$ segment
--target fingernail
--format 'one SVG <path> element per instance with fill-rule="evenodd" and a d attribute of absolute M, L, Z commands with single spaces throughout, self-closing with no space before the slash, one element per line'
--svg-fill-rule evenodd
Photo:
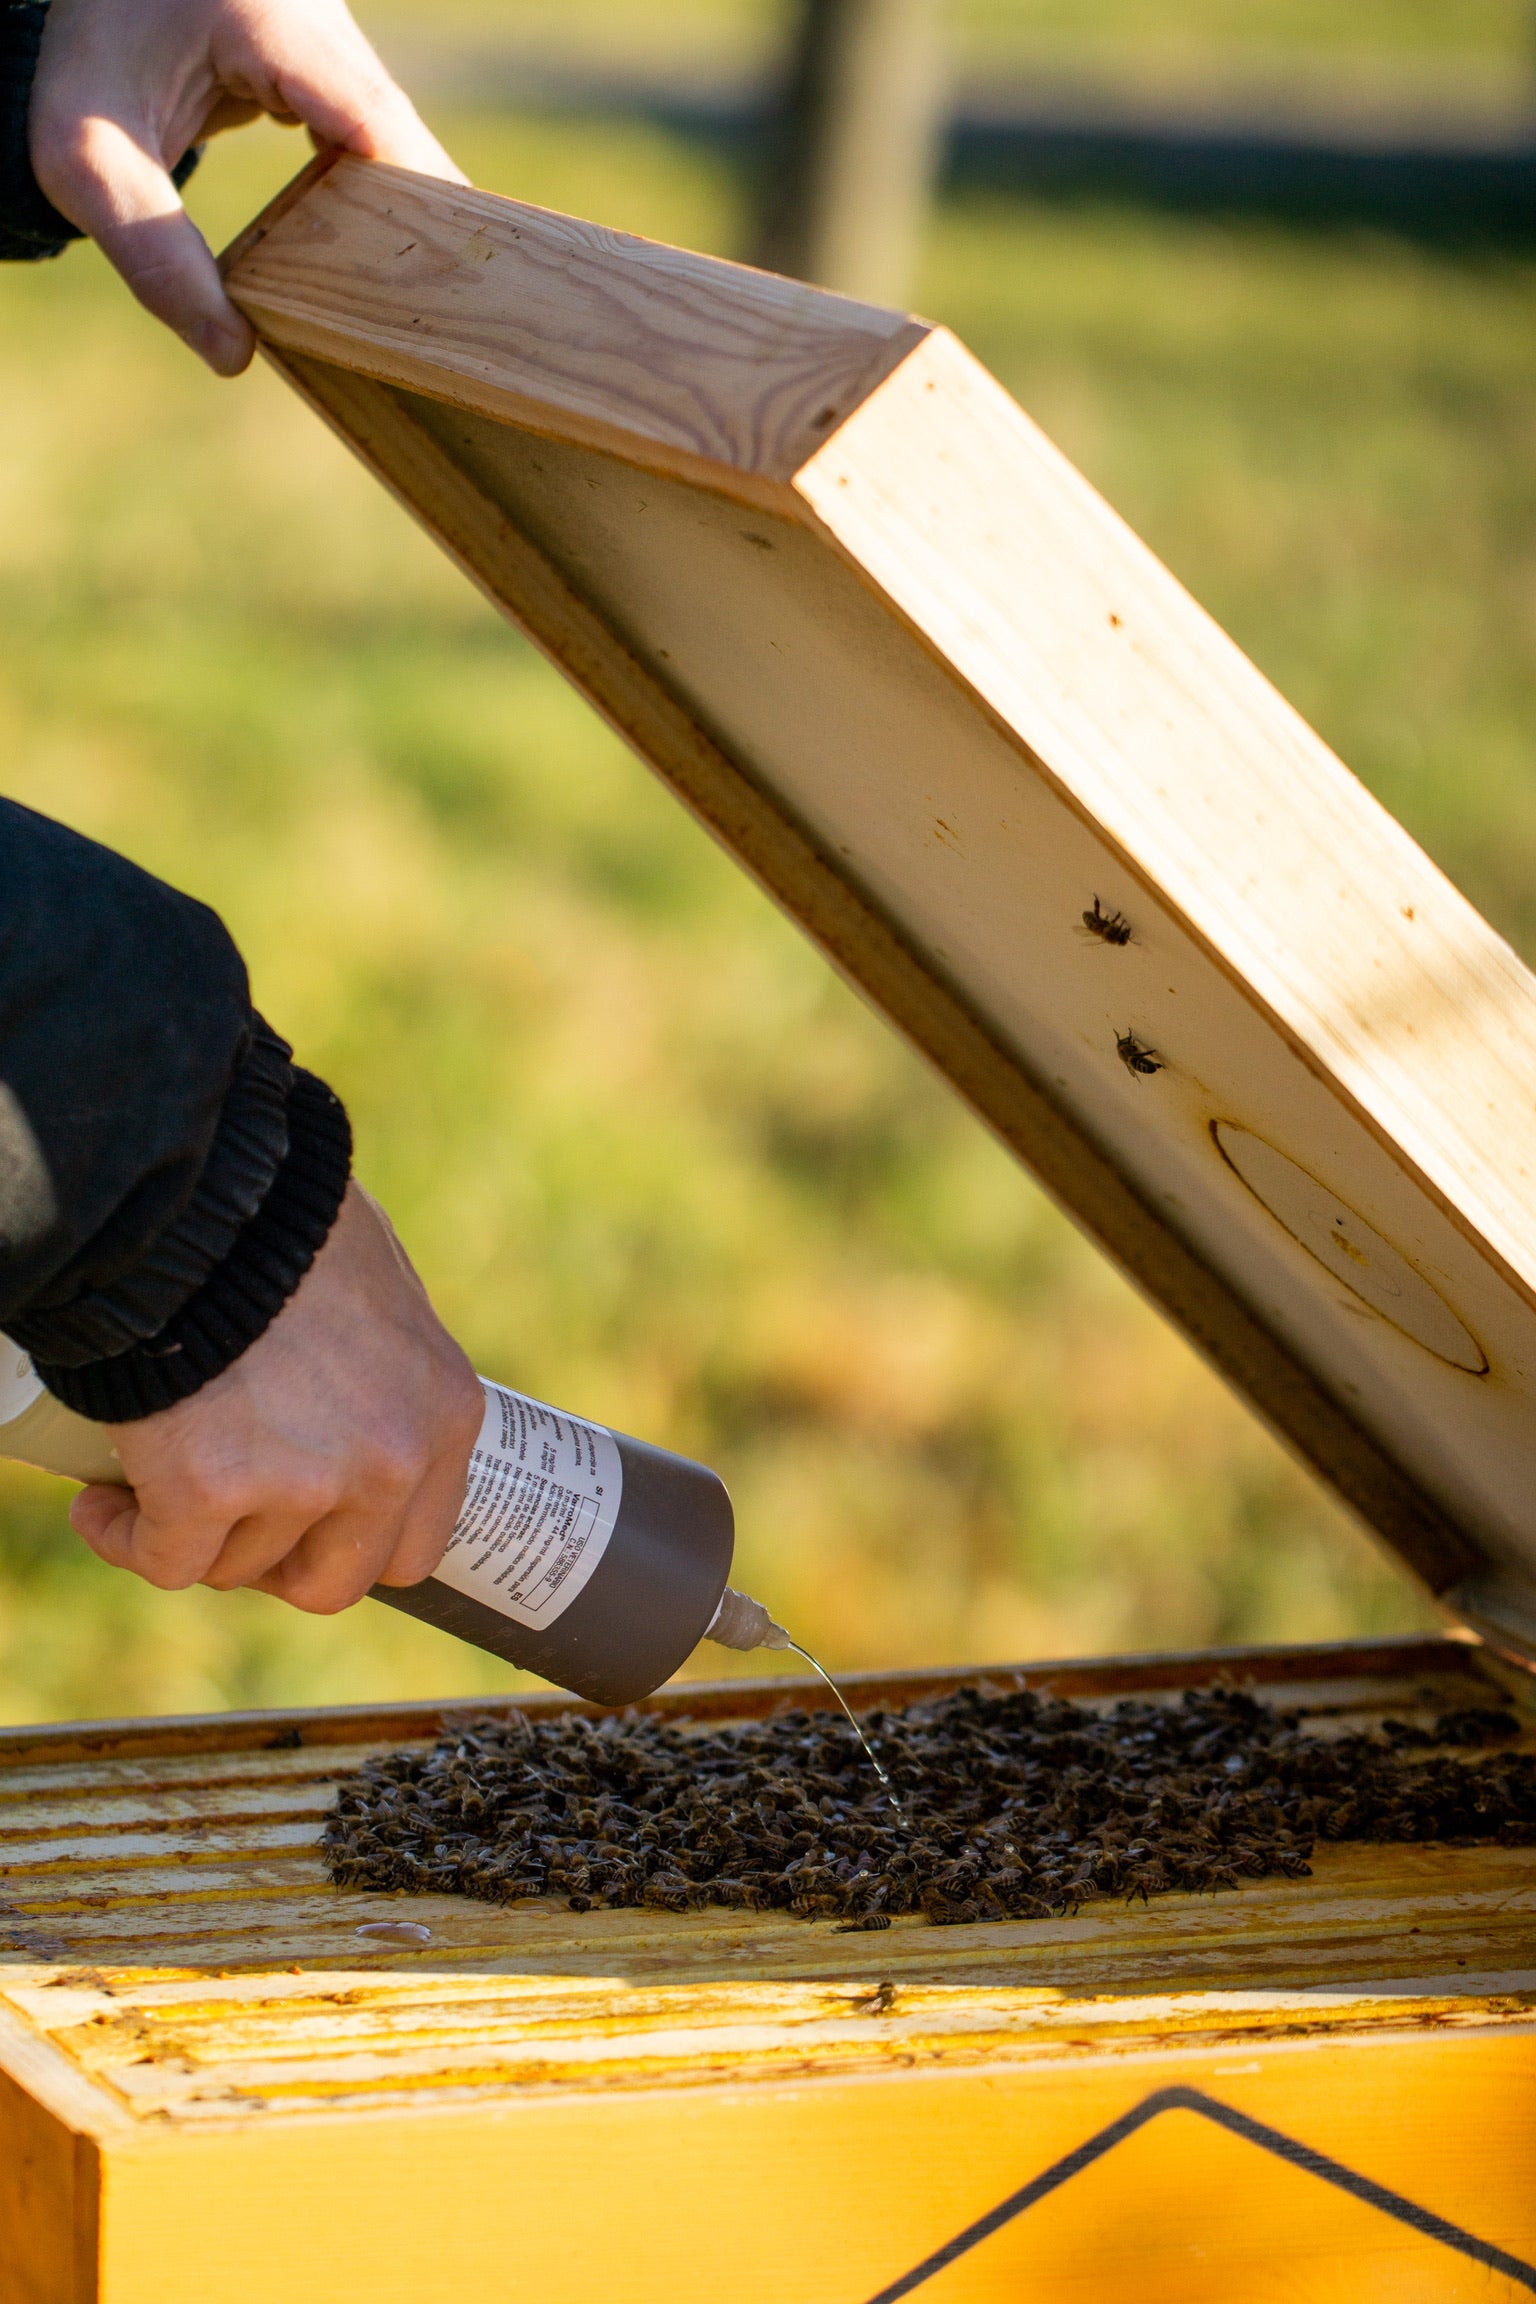
<path fill-rule="evenodd" d="M 249 363 L 253 347 L 249 335 L 224 323 L 213 319 L 195 323 L 184 332 L 184 340 L 217 374 L 228 377 L 240 374 Z"/>

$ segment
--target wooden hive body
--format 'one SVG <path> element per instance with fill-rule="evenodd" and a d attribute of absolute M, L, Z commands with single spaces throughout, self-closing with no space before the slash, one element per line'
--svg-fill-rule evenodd
<path fill-rule="evenodd" d="M 754 272 L 354 160 L 316 163 L 229 252 L 225 277 L 273 360 L 376 472 L 1257 1409 L 1450 1605 L 1509 1644 L 1536 1652 L 1536 1169 L 1532 1143 L 1536 979 L 965 351 L 942 330 Z"/>
<path fill-rule="evenodd" d="M 335 1782 L 369 1751 L 434 1733 L 440 1714 L 412 1707 L 0 1734 L 0 2304 L 439 2304 L 513 2284 L 549 2304 L 862 2304 L 912 2293 L 928 2304 L 1069 2304 L 1132 2292 L 1150 2304 L 1304 2295 L 1309 2304 L 1514 2297 L 1536 2290 L 1536 1889 L 1528 1849 L 1321 1849 L 1309 1880 L 1087 1908 L 1066 1919 L 936 1929 L 909 1919 L 872 1938 L 774 1914 L 611 1912 L 340 1892 L 326 1884 L 316 1845 Z M 1092 1703 L 1233 1677 L 1328 1728 L 1505 1699 L 1476 1647 L 1426 1642 L 1030 1670 L 1029 1683 Z M 746 1716 L 815 1687 L 783 1682 L 678 1691 L 651 1704 L 698 1717 Z M 857 1695 L 891 1704 L 957 1684 L 953 1676 L 867 1676 Z M 429 1943 L 386 1944 L 356 1931 L 380 1919 L 424 1924 Z"/>
<path fill-rule="evenodd" d="M 1536 1652 L 1536 1227 L 1529 1169 L 1536 988 L 1526 970 L 956 343 L 920 323 L 459 189 L 344 160 L 310 170 L 229 253 L 226 276 L 274 362 L 1275 1428 L 1449 1603 Z M 1536 1880 L 1521 1848 L 1325 1848 L 1310 1880 L 1037 1921 L 849 1936 L 796 1920 L 354 1897 L 328 1887 L 315 1846 L 334 1782 L 372 1749 L 435 1732 L 430 1707 L 0 1735 L 0 2304 L 438 2304 L 514 2284 L 553 2304 L 1097 2302 L 1509 2298 L 1536 2291 Z M 1328 1726 L 1502 1697 L 1510 1669 L 1456 1640 L 1034 1670 L 1030 1684 L 1097 1701 L 1236 1677 Z M 729 1718 L 805 1691 L 787 1683 L 658 1697 L 660 1708 Z M 869 1677 L 857 1693 L 890 1703 L 955 1682 Z M 431 1931 L 415 1946 L 358 1936 L 367 1921 L 408 1918 Z"/>

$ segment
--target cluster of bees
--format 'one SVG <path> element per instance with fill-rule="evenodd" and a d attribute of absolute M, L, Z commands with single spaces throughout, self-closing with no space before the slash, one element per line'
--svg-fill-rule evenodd
<path fill-rule="evenodd" d="M 1232 1688 L 1193 1692 L 1166 1706 L 1130 1700 L 1099 1711 L 1017 1690 L 980 1688 L 865 1720 L 902 1804 L 899 1818 L 839 1715 L 791 1709 L 765 1721 L 701 1729 L 640 1715 L 528 1719 L 517 1713 L 457 1726 L 436 1743 L 373 1760 L 341 1787 L 324 1841 L 332 1878 L 344 1888 L 466 1894 L 495 1902 L 559 1895 L 578 1913 L 600 1906 L 774 1909 L 851 1928 L 880 1928 L 907 1913 L 944 1925 L 1062 1913 L 1094 1899 L 1237 1887 L 1246 1878 L 1304 1874 L 1316 1840 L 1536 1840 L 1536 1756 L 1506 1750 L 1459 1758 L 1454 1747 L 1496 1744 L 1518 1731 L 1502 1713 L 1458 1713 L 1429 1730 L 1400 1726 L 1326 1740 Z"/>

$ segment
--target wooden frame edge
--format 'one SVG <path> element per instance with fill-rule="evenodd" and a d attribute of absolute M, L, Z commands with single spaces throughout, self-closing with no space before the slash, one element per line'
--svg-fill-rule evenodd
<path fill-rule="evenodd" d="M 318 150 L 312 159 L 220 253 L 216 259 L 221 276 L 225 278 L 310 191 L 343 156 L 341 147 L 325 146 Z"/>
<path fill-rule="evenodd" d="M 328 150 L 290 183 L 218 259 L 227 290 L 258 331 L 265 347 L 313 360 L 547 437 L 613 454 L 632 466 L 707 486 L 744 504 L 796 519 L 803 517 L 791 484 L 822 435 L 802 424 L 792 446 L 758 463 L 684 447 L 633 425 L 602 419 L 549 391 L 535 395 L 398 344 L 384 345 L 364 322 L 317 316 L 292 298 L 239 277 L 242 265 L 335 167 L 367 168 L 408 198 L 472 208 L 478 200 L 523 213 L 530 229 L 540 218 L 670 260 L 761 283 L 763 296 L 804 298 L 803 308 L 836 304 L 891 324 L 884 329 L 846 327 L 842 340 L 854 354 L 851 369 L 835 388 L 847 401 L 836 421 L 852 413 L 933 331 L 925 321 L 794 284 L 721 257 L 703 257 L 631 234 L 612 234 L 549 211 Z"/>
<path fill-rule="evenodd" d="M 56 2045 L 36 2033 L 5 1996 L 5 1968 L 0 1966 L 0 2137 L 7 2166 L 0 2168 L 0 2191 L 8 2174 L 17 2173 L 32 2195 L 22 2231 L 2 2234 L 12 2253 L 0 2256 L 0 2304 L 98 2304 L 100 2289 L 100 2221 L 103 2157 L 113 2144 L 131 2140 L 137 2128 L 132 2116 L 105 2088 L 86 2076 Z M 34 2189 L 41 2182 L 51 2187 L 53 2216 L 39 2219 Z"/>
<path fill-rule="evenodd" d="M 1131 848 L 1096 815 L 1082 797 L 939 646 L 908 609 L 891 595 L 843 536 L 832 513 L 833 493 L 818 485 L 820 460 L 837 456 L 841 443 L 836 435 L 796 474 L 792 484 L 799 520 L 903 629 L 911 643 L 966 695 L 975 710 L 1117 862 L 1303 1066 L 1375 1142 L 1408 1181 L 1472 1247 L 1522 1303 L 1536 1310 L 1536 1287 L 1387 1128 L 1372 1109 L 1287 1016 L 1249 982 L 1218 943 L 1150 873 Z M 946 327 L 934 327 L 910 356 L 881 379 L 874 395 L 935 388 L 923 373 L 930 360 L 959 363 L 992 395 L 1004 391 L 982 362 Z M 1151 563 L 1225 647 L 1234 652 L 1289 715 L 1301 716 L 1172 572 L 1048 439 L 1050 453 L 1094 499 L 1129 543 Z M 1421 863 L 1470 911 L 1475 911 L 1433 859 L 1419 850 Z M 1302 725 L 1352 784 L 1360 781 L 1303 720 Z"/>
<path fill-rule="evenodd" d="M 526 537 L 484 499 L 387 386 L 264 345 L 268 358 L 505 615 L 509 615 L 768 893 L 813 939 L 837 971 L 904 1036 L 1291 1450 L 1318 1474 L 1433 1592 L 1446 1591 L 1486 1557 L 1142 1198 L 1092 1141 L 819 849 L 714 745 Z"/>
<path fill-rule="evenodd" d="M 1279 1688 L 1335 1680 L 1425 1680 L 1448 1675 L 1507 1693 L 1528 1707 L 1536 1702 L 1536 1679 L 1524 1687 L 1472 1638 L 1426 1635 L 1406 1639 L 1390 1636 L 1362 1641 L 1158 1652 L 1118 1657 L 1007 1662 L 924 1671 L 870 1670 L 839 1674 L 839 1686 L 865 1708 L 930 1700 L 981 1683 L 1021 1685 L 1062 1698 L 1094 1698 L 1230 1684 Z M 125 1757 L 171 1757 L 209 1751 L 324 1749 L 328 1746 L 428 1740 L 453 1721 L 517 1710 L 541 1719 L 570 1713 L 603 1718 L 606 1708 L 551 1688 L 509 1694 L 403 1701 L 395 1704 L 292 1708 L 0 1728 L 0 1787 L 6 1770 Z M 649 1716 L 697 1720 L 761 1717 L 792 1706 L 825 1703 L 825 1689 L 812 1675 L 791 1675 L 670 1684 L 629 1709 Z"/>
<path fill-rule="evenodd" d="M 436 369 L 429 357 L 380 360 L 354 333 L 266 314 L 259 296 L 249 304 L 269 358 L 503 612 L 509 614 L 778 904 L 810 935 L 834 967 L 907 1039 L 1263 1421 L 1435 1594 L 1447 1592 L 1488 1562 L 1486 1552 L 1176 1231 L 942 976 L 743 771 L 694 726 L 684 710 L 537 549 L 489 504 L 411 416 L 403 390 L 618 456 L 629 467 L 662 471 L 789 518 L 815 533 L 871 590 L 878 587 L 798 485 L 805 468 L 786 481 L 699 456 Z M 920 348 L 947 334 L 915 323 L 872 348 L 867 377 L 849 415 L 895 387 Z M 229 275 L 344 157 L 325 152 L 284 189 L 221 259 Z M 952 664 L 943 667 L 1015 749 L 1118 854 L 1118 845 Z M 1246 984 L 1243 996 L 1379 1138 L 1369 1114 Z M 1207 955 L 1222 958 L 1159 888 L 1155 893 Z M 939 653 L 882 590 L 878 596 L 932 657 Z M 1396 1157 L 1438 1206 L 1444 1202 L 1413 1161 Z"/>

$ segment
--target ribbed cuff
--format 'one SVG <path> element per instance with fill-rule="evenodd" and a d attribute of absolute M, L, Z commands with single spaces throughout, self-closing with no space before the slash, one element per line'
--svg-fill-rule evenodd
<path fill-rule="evenodd" d="M 0 261 L 26 261 L 56 256 L 71 242 L 85 235 L 48 202 L 36 181 L 30 160 L 29 119 L 32 88 L 47 14 L 47 0 L 0 0 Z M 172 170 L 173 181 L 180 189 L 198 164 L 202 147 L 193 147 Z"/>
<path fill-rule="evenodd" d="M 8 1334 L 36 1360 L 56 1366 L 80 1366 L 122 1353 L 156 1336 L 229 1255 L 240 1233 L 264 1203 L 289 1148 L 288 1107 L 294 1081 L 290 1047 L 257 1015 L 224 1101 L 213 1142 L 187 1207 L 137 1254 L 128 1270 L 84 1293 L 75 1293 L 68 1268 L 24 1317 L 13 1318 Z"/>
<path fill-rule="evenodd" d="M 239 1231 L 227 1256 L 156 1335 L 119 1353 L 73 1367 L 37 1360 L 37 1372 L 51 1392 L 73 1410 L 98 1422 L 136 1422 L 190 1396 L 234 1362 L 268 1328 L 296 1289 L 334 1225 L 351 1172 L 351 1130 L 341 1101 L 316 1076 L 295 1067 L 287 1111 L 288 1151 L 259 1210 Z"/>

